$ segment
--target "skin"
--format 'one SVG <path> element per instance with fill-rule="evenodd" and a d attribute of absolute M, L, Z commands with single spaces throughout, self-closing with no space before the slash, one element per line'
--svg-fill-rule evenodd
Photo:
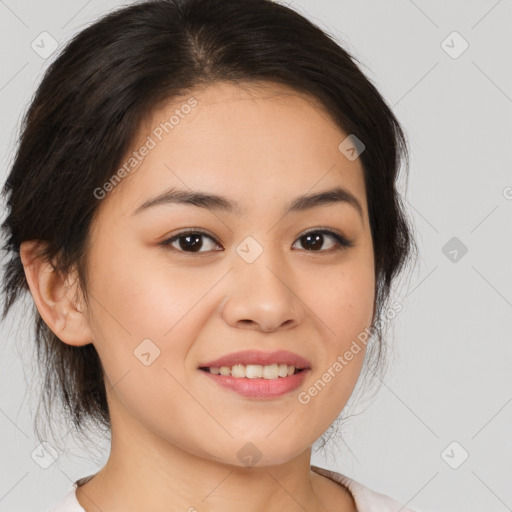
<path fill-rule="evenodd" d="M 357 510 L 349 490 L 310 470 L 311 447 L 342 411 L 355 386 L 364 358 L 364 347 L 307 405 L 299 402 L 296 395 L 312 386 L 372 321 L 375 289 L 373 250 L 361 161 L 347 159 L 337 148 L 347 136 L 314 99 L 280 85 L 264 84 L 245 86 L 219 83 L 193 91 L 198 104 L 146 157 L 139 167 L 102 200 L 92 228 L 88 267 L 90 274 L 88 304 L 75 298 L 77 287 L 76 274 L 60 280 L 46 263 L 33 256 L 36 241 L 24 242 L 21 253 L 30 289 L 42 318 L 64 343 L 77 346 L 93 343 L 104 367 L 112 425 L 112 444 L 108 462 L 91 480 L 77 490 L 77 499 L 87 512 L 206 510 L 228 512 Z M 273 400 L 251 400 L 216 385 L 197 368 L 201 363 L 238 350 L 255 348 L 267 351 L 285 348 L 311 361 L 311 371 L 299 389 Z M 215 193 L 240 203 L 240 213 L 214 212 L 191 205 L 166 204 L 132 215 L 138 205 L 172 187 Z M 320 205 L 309 210 L 283 215 L 284 207 L 297 196 L 326 190 L 339 185 L 350 191 L 362 205 L 362 216 L 347 202 Z M 201 252 L 185 252 L 176 240 L 172 248 L 158 245 L 186 228 L 201 228 L 213 238 L 203 237 Z M 183 105 L 190 95 L 161 107 L 141 129 L 133 150 L 143 145 L 152 129 Z M 337 250 L 337 241 L 327 234 L 312 251 L 302 234 L 318 227 L 335 230 L 354 242 L 354 246 Z M 235 250 L 248 235 L 254 237 L 264 251 L 253 263 L 247 263 Z M 147 367 L 134 354 L 135 349 L 147 337 L 160 349 L 160 355 Z M 262 455 L 256 465 L 246 466 L 236 453 L 250 441 Z"/>

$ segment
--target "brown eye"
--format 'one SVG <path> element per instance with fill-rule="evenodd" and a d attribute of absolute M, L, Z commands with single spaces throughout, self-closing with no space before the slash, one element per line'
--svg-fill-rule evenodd
<path fill-rule="evenodd" d="M 319 252 L 329 252 L 332 250 L 338 250 L 353 246 L 353 243 L 342 236 L 329 230 L 318 230 L 316 231 L 311 231 L 303 235 L 298 239 L 301 243 L 303 248 L 308 251 Z M 327 239 L 331 238 L 335 240 L 334 249 L 332 247 L 325 250 L 320 250 Z"/>
<path fill-rule="evenodd" d="M 180 252 L 201 253 L 210 251 L 211 249 L 208 249 L 208 243 L 204 244 L 204 239 L 207 239 L 212 242 L 213 247 L 220 247 L 213 238 L 199 231 L 185 231 L 161 242 L 160 245 L 166 247 L 170 246 L 171 248 Z M 207 250 L 201 250 L 205 245 Z M 220 250 L 218 249 L 212 249 L 214 250 Z"/>

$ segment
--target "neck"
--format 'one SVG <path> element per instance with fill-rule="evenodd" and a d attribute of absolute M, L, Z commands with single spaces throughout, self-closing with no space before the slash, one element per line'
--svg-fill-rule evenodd
<path fill-rule="evenodd" d="M 241 510 L 248 512 L 275 512 L 285 510 L 289 512 L 318 512 L 328 510 L 327 502 L 337 510 L 355 510 L 350 494 L 334 482 L 311 471 L 310 466 L 311 447 L 284 463 L 264 466 L 240 466 L 228 464 L 209 458 L 208 454 L 192 453 L 180 447 L 178 442 L 172 442 L 145 428 L 128 414 L 112 416 L 112 436 L 111 449 L 107 463 L 95 476 L 77 490 L 77 499 L 86 512 L 125 512 L 147 510 L 185 511 L 194 512 L 207 509 L 211 512 L 233 512 Z"/>

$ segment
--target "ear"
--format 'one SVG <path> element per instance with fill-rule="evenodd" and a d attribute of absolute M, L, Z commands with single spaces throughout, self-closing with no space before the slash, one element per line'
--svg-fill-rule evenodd
<path fill-rule="evenodd" d="M 75 276 L 59 277 L 52 264 L 38 257 L 37 252 L 40 248 L 41 242 L 34 240 L 22 242 L 20 249 L 20 255 L 29 287 L 38 310 L 43 320 L 58 338 L 67 344 L 77 346 L 85 345 L 91 343 L 93 339 L 88 323 L 85 316 L 83 303 L 75 304 L 75 298 L 77 290 L 77 279 L 70 279 Z"/>

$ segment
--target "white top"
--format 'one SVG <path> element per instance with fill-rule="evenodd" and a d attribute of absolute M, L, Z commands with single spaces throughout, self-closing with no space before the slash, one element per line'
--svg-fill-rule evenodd
<path fill-rule="evenodd" d="M 346 476 L 336 472 L 311 465 L 311 470 L 336 482 L 348 489 L 354 499 L 358 512 L 419 512 L 403 506 L 398 502 L 386 495 L 374 491 L 360 483 Z M 77 480 L 69 491 L 55 507 L 46 512 L 85 512 L 77 500 L 76 496 Z M 87 477 L 82 480 L 87 480 Z"/>

